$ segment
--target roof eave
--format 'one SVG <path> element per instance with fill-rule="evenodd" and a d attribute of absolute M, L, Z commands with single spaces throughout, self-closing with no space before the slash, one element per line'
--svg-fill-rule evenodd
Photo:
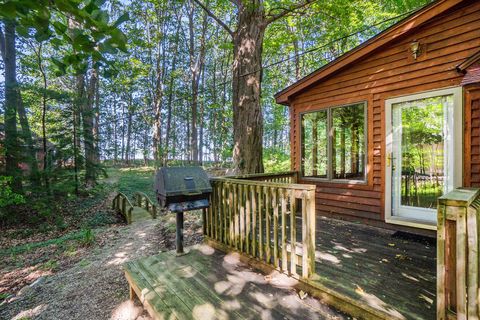
<path fill-rule="evenodd" d="M 466 0 L 439 0 L 424 7 L 375 36 L 322 67 L 296 82 L 274 95 L 277 103 L 285 105 L 289 105 L 291 96 L 300 92 L 338 70 L 360 59 L 379 47 L 383 46 L 392 41 L 416 28 L 420 25 L 460 3 Z"/>

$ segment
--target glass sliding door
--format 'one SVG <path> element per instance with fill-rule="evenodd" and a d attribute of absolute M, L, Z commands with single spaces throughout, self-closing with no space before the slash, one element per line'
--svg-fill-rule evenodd
<path fill-rule="evenodd" d="M 391 118 L 390 129 L 387 145 L 387 173 L 390 178 L 389 185 L 390 215 L 394 218 L 416 220 L 434 224 L 436 220 L 437 199 L 457 185 L 459 171 L 454 169 L 458 166 L 455 143 L 458 133 L 457 126 L 462 124 L 455 119 L 455 109 L 462 107 L 455 105 L 455 97 L 454 92 L 445 94 L 408 97 L 401 99 L 396 99 L 387 106 Z M 461 175 L 461 166 L 459 170 Z"/>

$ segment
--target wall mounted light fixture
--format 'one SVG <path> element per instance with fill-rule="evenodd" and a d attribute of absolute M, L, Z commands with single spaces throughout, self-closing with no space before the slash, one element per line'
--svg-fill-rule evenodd
<path fill-rule="evenodd" d="M 410 45 L 410 49 L 414 60 L 418 59 L 417 58 L 420 54 L 420 43 L 418 41 L 414 40 Z"/>

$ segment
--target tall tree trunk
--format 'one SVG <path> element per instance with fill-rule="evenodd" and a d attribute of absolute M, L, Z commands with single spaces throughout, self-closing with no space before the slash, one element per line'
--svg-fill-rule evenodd
<path fill-rule="evenodd" d="M 191 151 L 191 159 L 195 165 L 199 160 L 198 132 L 197 128 L 198 120 L 198 95 L 200 78 L 200 74 L 203 68 L 205 49 L 205 41 L 207 25 L 207 16 L 204 12 L 198 57 L 196 57 L 195 50 L 195 32 L 194 25 L 195 13 L 193 0 L 191 0 L 190 3 L 188 18 L 189 18 L 189 52 L 191 76 L 191 116 L 192 114 L 191 125 L 190 145 Z"/>
<path fill-rule="evenodd" d="M 75 193 L 78 197 L 79 193 L 79 183 L 78 172 L 79 166 L 78 162 L 79 156 L 79 144 L 77 143 L 78 139 L 78 115 L 79 115 L 77 110 L 78 108 L 78 104 L 74 104 L 72 109 L 73 123 L 73 135 L 74 167 L 75 191 Z"/>
<path fill-rule="evenodd" d="M 36 157 L 35 143 L 34 143 L 26 111 L 21 97 L 20 90 L 18 90 L 18 98 L 17 111 L 19 119 L 20 124 L 22 129 L 22 137 L 25 143 L 26 147 L 26 151 L 30 168 L 30 178 L 32 182 L 35 186 L 40 184 L 39 172 L 38 167 L 38 163 Z"/>
<path fill-rule="evenodd" d="M 262 54 L 262 45 L 267 24 L 263 5 L 259 2 L 249 6 L 240 6 L 239 10 L 237 31 L 233 34 L 234 53 L 232 91 L 234 143 L 233 154 L 234 170 L 239 173 L 260 173 L 264 171 L 263 162 L 263 117 L 261 107 Z"/>
<path fill-rule="evenodd" d="M 42 99 L 42 132 L 43 166 L 43 177 L 45 185 L 47 192 L 50 192 L 50 186 L 48 174 L 47 172 L 48 168 L 48 151 L 47 147 L 46 126 L 47 102 L 47 76 L 44 69 L 42 55 L 42 44 L 40 44 L 38 49 L 37 56 L 37 61 L 39 69 L 42 79 L 43 86 Z"/>
<path fill-rule="evenodd" d="M 12 189 L 16 192 L 22 192 L 22 186 L 21 173 L 18 166 L 20 157 L 20 151 L 18 147 L 17 119 L 17 109 L 19 97 L 18 86 L 16 79 L 16 58 L 15 35 L 15 22 L 11 20 L 6 20 L 5 22 L 4 51 L 3 56 L 5 71 L 5 144 L 6 172 L 13 178 L 12 185 Z"/>
<path fill-rule="evenodd" d="M 114 164 L 116 165 L 118 161 L 118 139 L 117 128 L 118 124 L 117 109 L 117 102 L 115 98 L 114 103 L 114 124 L 113 128 L 114 140 Z"/>
<path fill-rule="evenodd" d="M 181 24 L 179 19 L 177 26 L 175 37 L 174 47 L 173 52 L 173 58 L 172 65 L 170 73 L 169 88 L 167 104 L 167 121 L 165 137 L 165 150 L 162 159 L 162 165 L 165 166 L 167 165 L 170 149 L 171 123 L 172 121 L 172 105 L 175 86 L 175 73 L 177 62 L 177 56 L 179 41 L 178 42 L 180 29 Z"/>
<path fill-rule="evenodd" d="M 130 97 L 130 102 L 128 107 L 127 108 L 128 112 L 127 119 L 127 135 L 126 140 L 127 138 L 126 145 L 126 153 L 125 160 L 127 165 L 131 164 L 130 163 L 131 143 L 132 127 L 133 111 L 132 100 Z"/>
<path fill-rule="evenodd" d="M 94 121 L 93 132 L 94 146 L 93 144 L 94 150 L 95 162 L 97 165 L 100 161 L 100 133 L 99 129 L 100 115 L 100 80 L 99 82 L 97 78 L 97 84 L 95 90 L 94 114 Z M 97 77 L 98 75 L 98 69 L 96 69 Z"/>
<path fill-rule="evenodd" d="M 95 98 L 96 87 L 98 82 L 98 78 L 97 71 L 92 68 L 89 82 L 87 96 L 87 101 L 83 105 L 82 113 L 83 127 L 84 144 L 85 154 L 85 185 L 88 187 L 94 186 L 96 182 L 95 158 L 96 159 L 94 147 L 93 125 L 94 111 L 93 107 Z"/>
<path fill-rule="evenodd" d="M 19 120 L 22 130 L 22 138 L 24 142 L 25 148 L 25 152 L 27 156 L 30 168 L 30 180 L 34 186 L 38 186 L 39 184 L 38 164 L 37 163 L 35 146 L 32 137 L 32 135 L 27 115 L 22 99 L 21 94 L 19 89 L 17 89 L 17 111 Z M 0 53 L 5 65 L 6 61 L 5 35 L 0 27 Z M 15 77 L 15 87 L 19 87 Z"/>

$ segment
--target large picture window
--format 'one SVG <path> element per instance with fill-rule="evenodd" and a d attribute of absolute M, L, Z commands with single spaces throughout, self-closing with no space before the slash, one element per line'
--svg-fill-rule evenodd
<path fill-rule="evenodd" d="M 349 180 L 364 181 L 366 177 L 366 106 L 364 102 L 356 104 L 338 107 L 333 107 L 314 112 L 305 113 L 301 115 L 302 133 L 302 158 L 301 169 L 303 177 L 309 177 L 320 178 L 330 180 Z"/>

